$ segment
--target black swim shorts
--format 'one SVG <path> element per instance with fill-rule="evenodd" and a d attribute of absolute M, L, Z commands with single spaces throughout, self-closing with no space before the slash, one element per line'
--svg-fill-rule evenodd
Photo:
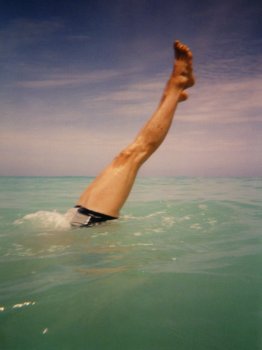
<path fill-rule="evenodd" d="M 73 209 L 74 211 L 73 216 L 71 220 L 71 225 L 74 227 L 89 227 L 99 223 L 105 222 L 105 221 L 117 219 L 118 218 L 110 216 L 100 213 L 99 213 L 77 205 Z"/>

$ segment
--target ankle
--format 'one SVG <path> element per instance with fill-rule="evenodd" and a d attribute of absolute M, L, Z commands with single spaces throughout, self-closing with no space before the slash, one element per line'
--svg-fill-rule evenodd
<path fill-rule="evenodd" d="M 176 94 L 180 94 L 184 91 L 185 80 L 183 76 L 181 80 L 179 77 L 172 75 L 168 81 L 166 87 L 165 91 L 168 95 L 169 93 L 173 95 Z"/>

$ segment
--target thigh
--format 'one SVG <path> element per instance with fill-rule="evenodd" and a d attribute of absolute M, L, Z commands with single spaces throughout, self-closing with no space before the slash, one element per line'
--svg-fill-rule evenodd
<path fill-rule="evenodd" d="M 140 164 L 139 159 L 136 152 L 128 148 L 117 156 L 109 166 L 105 168 L 102 172 L 87 188 L 81 196 L 77 204 L 89 209 L 111 216 L 118 217 L 121 208 L 125 202 L 133 186 Z"/>

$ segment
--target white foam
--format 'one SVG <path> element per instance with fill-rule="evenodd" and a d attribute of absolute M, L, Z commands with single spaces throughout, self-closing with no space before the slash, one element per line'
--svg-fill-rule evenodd
<path fill-rule="evenodd" d="M 173 217 L 170 217 L 166 216 L 162 218 L 162 222 L 164 225 L 164 226 L 168 227 L 172 227 L 175 223 L 175 221 Z"/>
<path fill-rule="evenodd" d="M 141 236 L 143 234 L 140 232 L 136 232 L 132 234 L 135 236 Z"/>
<path fill-rule="evenodd" d="M 48 328 L 45 328 L 42 332 L 42 334 L 46 334 L 48 332 Z"/>
<path fill-rule="evenodd" d="M 135 244 L 131 244 L 131 246 L 153 246 L 153 243 L 133 243 Z"/>
<path fill-rule="evenodd" d="M 208 222 L 210 225 L 215 225 L 217 222 L 217 220 L 213 219 L 215 220 L 209 219 Z"/>
<path fill-rule="evenodd" d="M 57 212 L 58 211 L 38 211 L 34 213 L 28 214 L 23 217 L 22 218 L 15 221 L 14 224 L 19 225 L 29 222 L 39 227 L 47 229 L 63 230 L 71 228 L 70 223 L 70 219 L 72 215 L 71 211 L 69 210 L 66 214 L 62 214 Z"/>
<path fill-rule="evenodd" d="M 185 217 L 181 217 L 179 220 L 180 222 L 185 221 L 191 220 L 191 217 L 189 216 L 183 216 Z"/>
<path fill-rule="evenodd" d="M 191 229 L 200 230 L 202 228 L 200 224 L 196 223 L 194 225 L 193 223 L 190 227 Z"/>
<path fill-rule="evenodd" d="M 122 214 L 121 219 L 128 220 L 132 219 L 133 220 L 141 221 L 142 220 L 149 219 L 156 216 L 161 216 L 166 213 L 163 211 L 156 211 L 158 212 L 154 212 L 150 214 L 143 216 L 135 216 L 131 214 L 127 215 L 129 214 L 123 215 Z"/>
<path fill-rule="evenodd" d="M 17 308 L 21 308 L 26 306 L 35 305 L 36 302 L 29 301 L 25 301 L 25 302 L 18 304 L 14 304 L 12 308 L 14 309 Z"/>
<path fill-rule="evenodd" d="M 207 205 L 203 204 L 199 204 L 198 207 L 198 208 L 203 210 L 207 210 L 208 206 L 207 208 Z"/>

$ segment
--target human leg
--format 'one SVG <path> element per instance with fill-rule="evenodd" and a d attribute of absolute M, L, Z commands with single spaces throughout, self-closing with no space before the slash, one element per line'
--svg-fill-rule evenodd
<path fill-rule="evenodd" d="M 77 204 L 85 208 L 111 216 L 118 217 L 120 210 L 128 196 L 135 180 L 138 171 L 140 167 L 160 145 L 166 136 L 171 125 L 172 121 L 178 102 L 186 100 L 187 96 L 184 90 L 190 87 L 194 84 L 194 79 L 192 71 L 192 54 L 188 47 L 176 41 L 175 46 L 175 55 L 176 59 L 172 73 L 168 81 L 159 105 L 156 111 L 139 133 L 134 141 L 117 156 L 112 162 L 89 186 L 81 196 Z"/>

